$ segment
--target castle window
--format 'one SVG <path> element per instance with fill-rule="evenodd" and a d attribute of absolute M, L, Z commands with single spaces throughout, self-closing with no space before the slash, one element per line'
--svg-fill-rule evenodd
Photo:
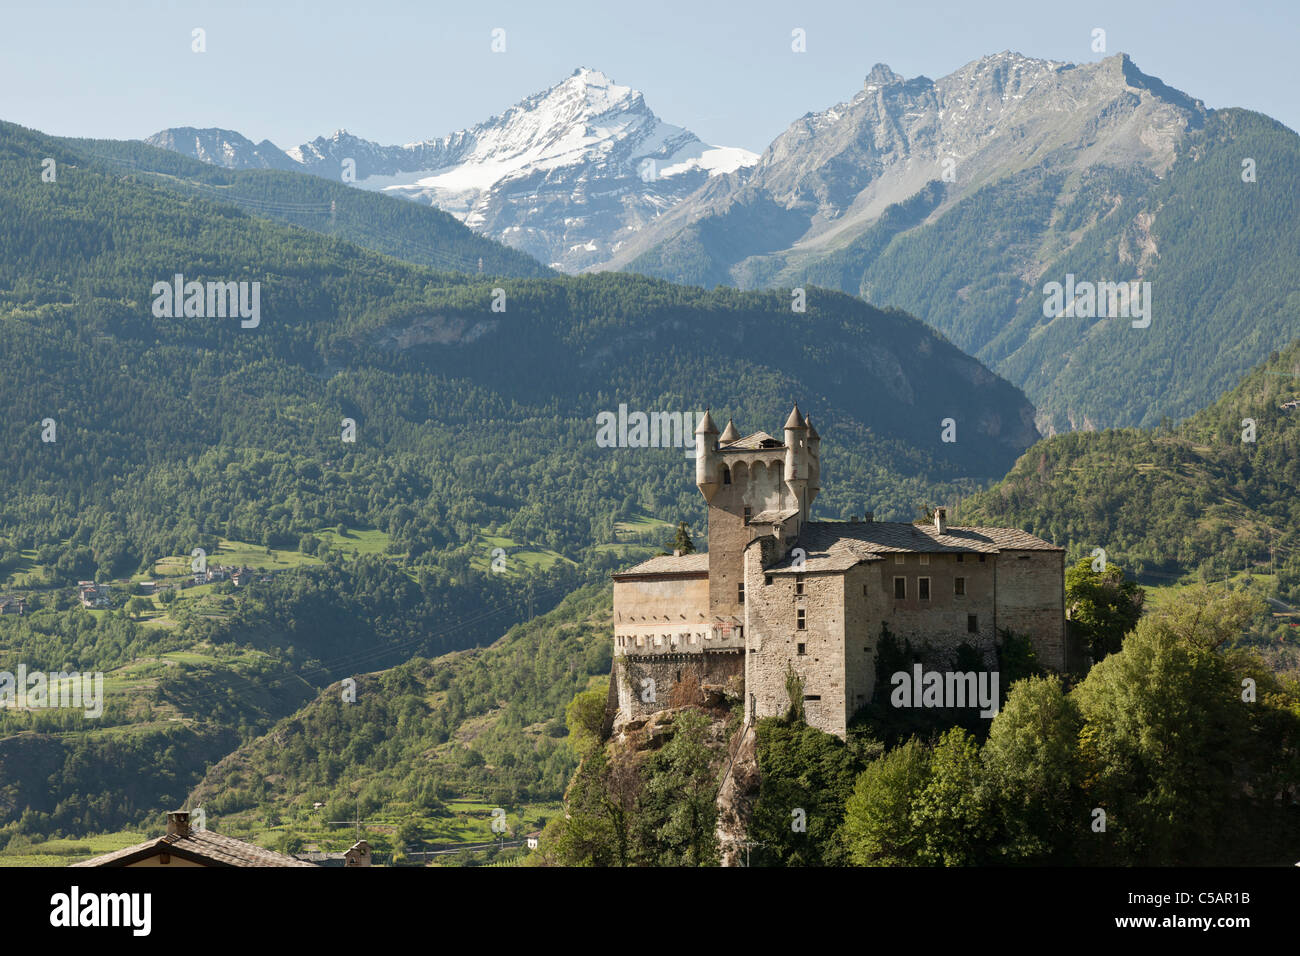
<path fill-rule="evenodd" d="M 769 586 L 773 584 L 773 579 L 772 575 L 765 575 L 765 585 Z"/>
<path fill-rule="evenodd" d="M 906 578 L 901 576 L 896 576 L 894 579 L 894 594 L 896 599 L 906 599 Z"/>
<path fill-rule="evenodd" d="M 980 554 L 979 557 L 979 562 L 983 564 L 986 560 L 986 555 L 984 554 Z"/>
<path fill-rule="evenodd" d="M 801 656 L 806 655 L 806 643 L 797 643 L 797 654 Z"/>
<path fill-rule="evenodd" d="M 919 557 L 919 564 L 924 565 L 929 565 L 929 554 L 921 554 Z"/>
<path fill-rule="evenodd" d="M 806 630 L 806 610 L 800 607 L 797 611 L 796 625 L 798 630 Z"/>
<path fill-rule="evenodd" d="M 803 699 L 806 701 L 820 701 L 822 696 L 818 695 L 804 695 Z"/>
<path fill-rule="evenodd" d="M 967 622 L 967 628 L 969 633 L 978 633 L 978 620 L 977 615 L 968 615 Z"/>
<path fill-rule="evenodd" d="M 905 564 L 905 555 L 902 553 L 896 553 L 895 558 L 895 564 L 901 565 Z"/>
<path fill-rule="evenodd" d="M 745 506 L 743 510 L 743 522 L 745 525 L 749 525 L 752 514 L 752 510 L 750 506 Z"/>
<path fill-rule="evenodd" d="M 745 587 L 743 582 L 738 585 L 738 591 L 737 602 L 740 604 L 744 604 L 745 600 Z"/>
<path fill-rule="evenodd" d="M 723 466 L 722 471 L 722 482 L 724 485 L 728 485 L 732 484 L 732 477 L 730 468 L 726 466 Z"/>
<path fill-rule="evenodd" d="M 680 682 L 682 678 L 681 677 L 681 671 L 680 669 L 676 671 L 676 682 Z"/>
<path fill-rule="evenodd" d="M 928 577 L 920 577 L 918 580 L 918 598 L 921 600 L 930 600 L 930 587 L 931 579 Z"/>
<path fill-rule="evenodd" d="M 959 553 L 955 555 L 957 563 L 964 563 L 964 554 Z"/>
<path fill-rule="evenodd" d="M 797 575 L 795 579 L 795 591 L 796 595 L 804 595 L 804 579 L 803 575 Z"/>
<path fill-rule="evenodd" d="M 965 587 L 965 577 L 956 577 L 954 580 L 954 595 L 959 596 L 964 596 L 966 592 Z"/>

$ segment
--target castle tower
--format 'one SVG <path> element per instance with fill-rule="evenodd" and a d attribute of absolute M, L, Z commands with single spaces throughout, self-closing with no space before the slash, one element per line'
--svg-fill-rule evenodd
<path fill-rule="evenodd" d="M 733 421 L 715 442 L 716 428 L 708 414 L 697 429 L 697 483 L 708 504 L 709 607 L 713 618 L 738 623 L 744 620 L 744 550 L 759 536 L 776 536 L 784 542 L 794 537 L 808 516 L 810 471 L 812 466 L 808 440 L 809 428 L 796 405 L 789 415 L 782 442 L 761 431 L 742 438 Z"/>

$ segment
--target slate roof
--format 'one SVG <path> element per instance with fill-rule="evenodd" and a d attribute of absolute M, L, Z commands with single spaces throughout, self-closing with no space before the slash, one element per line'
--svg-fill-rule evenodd
<path fill-rule="evenodd" d="M 784 448 L 784 442 L 774 438 L 765 432 L 759 431 L 728 444 L 719 446 L 719 451 L 745 450 L 749 451 L 774 448 Z"/>
<path fill-rule="evenodd" d="M 625 571 L 613 574 L 615 580 L 630 576 L 677 574 L 708 574 L 708 554 L 699 552 L 680 556 L 657 556 L 641 563 Z"/>
<path fill-rule="evenodd" d="M 944 535 L 939 535 L 932 524 L 915 525 L 908 522 L 808 522 L 792 546 L 804 549 L 806 556 L 802 568 L 795 569 L 792 556 L 765 569 L 768 573 L 825 572 L 844 571 L 864 561 L 880 560 L 888 553 L 998 553 L 1005 550 L 1045 551 L 1060 552 L 1065 550 L 1027 532 L 1013 528 L 948 526 Z"/>
<path fill-rule="evenodd" d="M 70 865 L 78 867 L 124 866 L 166 852 L 183 859 L 216 867 L 314 867 L 312 863 L 303 861 L 207 830 L 192 830 L 185 836 L 169 834 L 129 847 Z"/>

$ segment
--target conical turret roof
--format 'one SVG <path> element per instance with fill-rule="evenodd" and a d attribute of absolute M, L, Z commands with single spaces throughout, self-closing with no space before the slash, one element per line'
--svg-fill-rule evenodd
<path fill-rule="evenodd" d="M 706 409 L 706 413 L 699 423 L 695 431 L 695 435 L 719 434 L 711 417 L 710 410 Z"/>
<path fill-rule="evenodd" d="M 785 429 L 804 429 L 807 427 L 804 422 L 804 419 L 796 402 L 784 426 Z"/>
<path fill-rule="evenodd" d="M 730 443 L 739 440 L 740 434 L 736 428 L 733 420 L 729 419 L 728 424 L 719 438 L 719 442 L 722 444 Z"/>

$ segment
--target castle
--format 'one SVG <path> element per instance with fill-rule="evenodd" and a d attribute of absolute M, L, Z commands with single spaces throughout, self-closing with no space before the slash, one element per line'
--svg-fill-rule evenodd
<path fill-rule="evenodd" d="M 803 706 L 808 724 L 842 737 L 857 710 L 872 700 L 876 675 L 875 649 L 883 629 L 941 656 L 943 667 L 963 642 L 981 651 L 989 669 L 996 669 L 996 645 L 1004 630 L 1031 638 L 1040 664 L 1057 671 L 1065 668 L 1064 550 L 1019 529 L 948 526 L 944 508 L 936 509 L 933 525 L 874 521 L 824 522 L 811 520 L 811 507 L 820 490 L 820 435 L 796 404 L 784 426 L 783 441 L 760 431 L 742 438 L 732 421 L 720 435 L 707 412 L 696 430 L 696 482 L 708 505 L 708 552 L 653 558 L 614 576 L 614 671 L 610 702 L 616 727 L 666 708 L 701 704 L 724 693 L 744 696 L 746 721 L 783 714 L 788 708 L 787 672 L 791 665 L 803 681 Z"/>

